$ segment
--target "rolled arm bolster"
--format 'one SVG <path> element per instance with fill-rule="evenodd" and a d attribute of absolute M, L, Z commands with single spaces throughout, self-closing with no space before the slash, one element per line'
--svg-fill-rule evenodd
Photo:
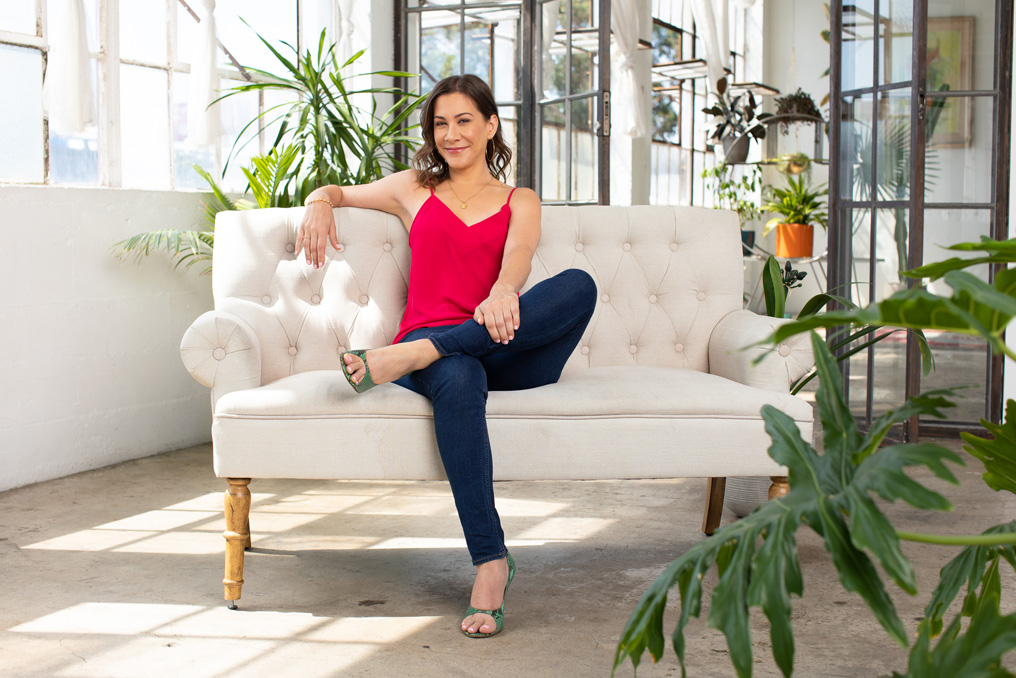
<path fill-rule="evenodd" d="M 189 373 L 200 383 L 212 389 L 213 402 L 228 392 L 261 386 L 261 352 L 258 338 L 250 326 L 237 316 L 221 311 L 208 311 L 197 318 L 184 334 L 180 347 L 182 360 Z"/>
<path fill-rule="evenodd" d="M 709 372 L 750 386 L 773 391 L 788 392 L 792 383 L 808 372 L 814 364 L 814 356 L 808 335 L 801 333 L 775 346 L 771 344 L 752 346 L 770 336 L 785 320 L 764 316 L 745 310 L 738 310 L 723 317 L 711 333 L 709 344 Z M 759 363 L 752 365 L 759 356 L 766 356 Z"/>

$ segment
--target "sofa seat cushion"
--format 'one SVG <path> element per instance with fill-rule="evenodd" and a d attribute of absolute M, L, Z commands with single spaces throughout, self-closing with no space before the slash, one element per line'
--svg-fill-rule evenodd
<path fill-rule="evenodd" d="M 813 417 L 810 403 L 794 396 L 750 387 L 723 378 L 691 370 L 639 366 L 590 368 L 569 373 L 559 383 L 523 391 L 496 391 L 488 394 L 488 425 L 497 479 L 556 479 L 635 478 L 782 474 L 783 469 L 764 454 L 769 442 L 759 411 L 764 404 L 772 404 L 796 420 L 806 439 L 810 439 Z M 396 385 L 382 385 L 363 394 L 354 393 L 338 370 L 297 373 L 265 386 L 228 393 L 217 402 L 214 415 L 215 469 L 219 477 L 269 477 L 373 479 L 432 479 L 444 477 L 434 438 L 430 400 Z"/>

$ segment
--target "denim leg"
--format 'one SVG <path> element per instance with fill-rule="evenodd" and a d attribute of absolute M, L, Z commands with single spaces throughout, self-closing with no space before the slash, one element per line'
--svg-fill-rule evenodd
<path fill-rule="evenodd" d="M 440 454 L 451 488 L 473 565 L 505 557 L 504 535 L 496 509 L 493 492 L 492 459 L 485 417 L 487 382 L 485 370 L 478 359 L 467 356 L 451 356 L 437 361 L 430 366 L 399 379 L 396 383 L 430 398 L 433 403 L 435 431 Z M 417 331 L 425 336 L 437 328 L 425 328 Z M 407 339 L 422 338 L 415 331 Z"/>
<path fill-rule="evenodd" d="M 464 355 L 483 357 L 507 353 L 519 353 L 541 348 L 537 355 L 543 355 L 547 360 L 546 367 L 554 377 L 539 383 L 552 383 L 560 374 L 561 369 L 580 338 L 593 313 L 596 297 L 595 283 L 587 273 L 578 269 L 569 269 L 537 284 L 519 298 L 520 314 L 520 325 L 509 344 L 496 343 L 491 337 L 485 326 L 470 320 L 430 337 L 435 346 L 443 356 Z"/>

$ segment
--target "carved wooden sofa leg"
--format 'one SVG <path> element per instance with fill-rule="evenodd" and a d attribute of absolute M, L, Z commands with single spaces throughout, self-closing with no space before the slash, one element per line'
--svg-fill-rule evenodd
<path fill-rule="evenodd" d="M 229 486 L 225 493 L 224 504 L 226 524 L 226 530 L 223 534 L 226 540 L 224 588 L 224 596 L 230 609 L 237 609 L 235 601 L 240 599 L 243 577 L 244 549 L 250 547 L 249 516 L 251 497 L 248 486 L 251 478 L 227 478 Z"/>
<path fill-rule="evenodd" d="M 707 491 L 702 530 L 706 535 L 712 535 L 716 530 L 720 523 L 723 507 L 725 488 L 725 477 L 707 478 Z"/>
<path fill-rule="evenodd" d="M 770 479 L 772 483 L 768 492 L 768 499 L 771 500 L 785 496 L 789 493 L 790 489 L 787 476 L 771 476 Z"/>

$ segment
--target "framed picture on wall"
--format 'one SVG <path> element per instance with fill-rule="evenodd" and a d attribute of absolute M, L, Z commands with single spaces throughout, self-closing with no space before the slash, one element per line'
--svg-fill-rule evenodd
<path fill-rule="evenodd" d="M 973 57 L 974 17 L 970 16 L 955 17 L 928 17 L 927 59 L 927 91 L 967 91 L 973 88 Z M 927 124 L 934 126 L 930 144 L 940 147 L 958 147 L 969 146 L 972 141 L 972 97 L 930 99 Z"/>

